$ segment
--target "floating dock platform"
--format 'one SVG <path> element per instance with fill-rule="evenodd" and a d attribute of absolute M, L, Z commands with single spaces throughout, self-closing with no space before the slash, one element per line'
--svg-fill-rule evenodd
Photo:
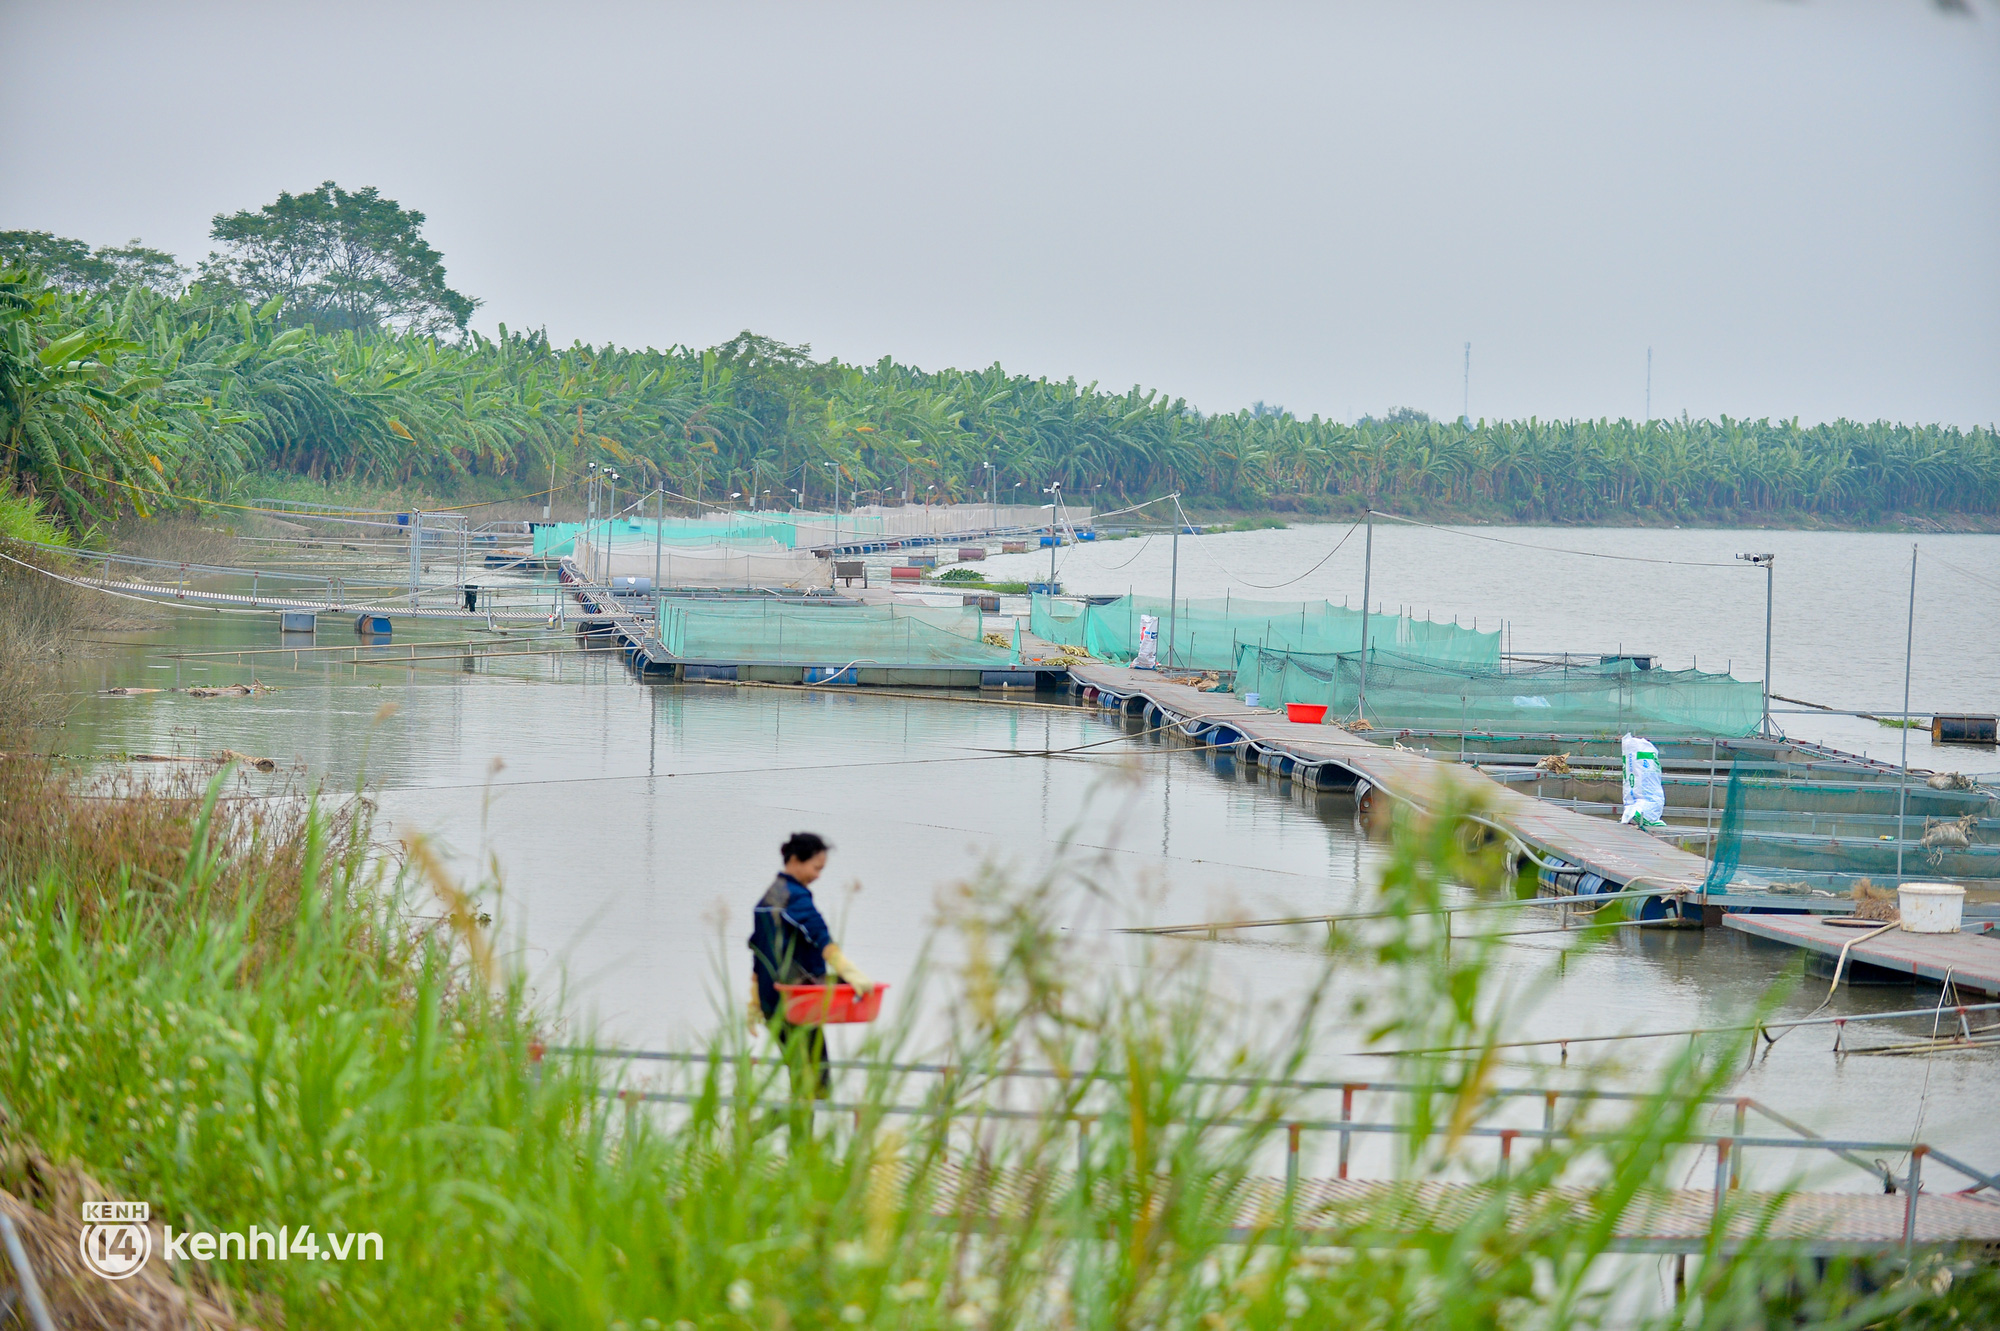
<path fill-rule="evenodd" d="M 1070 666 L 1070 676 L 1099 695 L 1125 706 L 1139 699 L 1168 722 L 1219 745 L 1246 744 L 1280 759 L 1282 771 L 1319 787 L 1353 785 L 1361 781 L 1422 809 L 1437 802 L 1441 781 L 1455 779 L 1480 793 L 1487 817 L 1544 857 L 1554 856 L 1596 874 L 1608 884 L 1696 904 L 1709 867 L 1706 860 L 1636 828 L 1565 809 L 1512 789 L 1467 766 L 1448 765 L 1420 752 L 1377 744 L 1336 726 L 1293 723 L 1280 714 L 1249 707 L 1230 694 L 1205 692 L 1161 678 L 1156 672 L 1093 663 Z"/>
<path fill-rule="evenodd" d="M 1949 978 L 1953 985 L 2000 996 L 2000 921 L 1982 921 L 1967 930 L 1950 934 L 1919 934 L 1896 928 L 1869 937 L 1866 931 L 1827 923 L 1826 917 L 1759 913 L 1731 913 L 1721 922 L 1727 927 L 1763 940 L 1781 943 L 1837 959 L 1845 947 L 1849 966 L 1859 963 L 1940 983 Z"/>

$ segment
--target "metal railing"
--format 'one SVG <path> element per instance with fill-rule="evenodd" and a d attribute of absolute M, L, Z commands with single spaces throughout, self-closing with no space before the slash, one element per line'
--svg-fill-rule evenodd
<path fill-rule="evenodd" d="M 1560 1102 L 1705 1106 L 1734 1111 L 1729 1133 L 1688 1133 L 1675 1136 L 1669 1144 L 1715 1152 L 1713 1213 L 1720 1218 L 1729 1192 L 1741 1187 L 1744 1156 L 1750 1149 L 1819 1152 L 1854 1166 L 1905 1198 L 1902 1243 L 1914 1244 L 1925 1159 L 1944 1165 L 1971 1182 L 1964 1194 L 2000 1188 L 2000 1179 L 1928 1144 L 1825 1137 L 1753 1098 L 1737 1096 L 1665 1096 L 1625 1090 L 1491 1087 L 1481 1116 L 1509 1102 L 1538 1101 L 1542 1108 L 1540 1127 L 1495 1126 L 1487 1123 L 1416 1125 L 1355 1118 L 1355 1097 L 1366 1094 L 1411 1096 L 1446 1092 L 1408 1082 L 1245 1078 L 1191 1075 L 1182 1080 L 1191 1085 L 1341 1095 L 1338 1118 L 1296 1116 L 1173 1118 L 1164 1121 L 1176 1125 L 1284 1134 L 1287 1189 L 1299 1184 L 1303 1137 L 1310 1133 L 1337 1137 L 1337 1179 L 1349 1180 L 1352 1146 L 1356 1137 L 1472 1138 L 1497 1144 L 1496 1179 L 1509 1177 L 1515 1142 L 1614 1145 L 1633 1141 L 1634 1131 L 1586 1130 L 1557 1124 Z M 852 1114 L 857 1124 L 869 1116 L 1069 1123 L 1078 1131 L 1079 1170 L 1087 1163 L 1088 1133 L 1097 1122 L 1120 1118 L 1115 1112 L 827 1100 L 811 1101 L 814 1113 Z M 828 1059 L 828 1069 L 994 1081 L 1018 1080 L 1123 1083 L 1123 1073 L 1027 1068 L 989 1068 L 939 1063 Z M 538 1068 L 546 1054 L 615 1061 L 646 1061 L 688 1065 L 784 1067 L 783 1058 L 533 1044 L 528 1052 Z M 630 1106 L 642 1103 L 693 1105 L 708 1097 L 676 1091 L 599 1088 Z M 1750 1135 L 1748 1118 L 1753 1113 L 1788 1132 L 1786 1136 Z M 1901 1176 L 1866 1153 L 1909 1154 L 1908 1168 Z M 775 1112 L 798 1109 L 798 1101 L 756 1101 L 749 1108 Z"/>

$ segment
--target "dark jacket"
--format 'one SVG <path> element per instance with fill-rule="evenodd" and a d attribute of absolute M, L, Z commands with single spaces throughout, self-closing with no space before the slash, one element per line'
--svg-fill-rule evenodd
<path fill-rule="evenodd" d="M 834 942 L 809 888 L 781 871 L 755 907 L 753 930 L 749 940 L 761 1008 L 767 1018 L 778 1010 L 779 996 L 775 984 L 808 984 L 822 982 L 827 971 L 823 950 Z"/>

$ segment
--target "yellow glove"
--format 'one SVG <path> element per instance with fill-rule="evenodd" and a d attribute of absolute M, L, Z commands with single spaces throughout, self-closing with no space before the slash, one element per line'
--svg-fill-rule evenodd
<path fill-rule="evenodd" d="M 872 979 L 844 953 L 838 944 L 831 944 L 823 950 L 824 957 L 835 972 L 855 989 L 858 994 L 866 996 L 874 986 Z"/>

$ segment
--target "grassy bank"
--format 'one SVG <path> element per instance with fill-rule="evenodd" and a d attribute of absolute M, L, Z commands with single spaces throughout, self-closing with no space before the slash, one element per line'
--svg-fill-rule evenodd
<path fill-rule="evenodd" d="M 551 1021 L 492 960 L 476 903 L 413 847 L 395 870 L 373 856 L 365 803 L 330 817 L 300 802 L 239 799 L 229 786 L 85 792 L 59 770 L 0 762 L 0 1028 L 0 1204 L 26 1226 L 42 1282 L 75 1325 L 126 1325 L 147 1308 L 220 1326 L 971 1327 L 1581 1326 L 1599 1323 L 1616 1303 L 1602 1218 L 1661 1182 L 1694 1111 L 1667 1095 L 1639 1104 L 1598 1144 L 1561 1143 L 1520 1163 L 1473 1212 L 1392 1249 L 1359 1242 L 1391 1216 L 1354 1208 L 1320 1220 L 1332 1233 L 1310 1248 L 1273 1229 L 1256 1245 L 1229 1242 L 1226 1199 L 1272 1165 L 1292 1093 L 1278 1083 L 1337 1029 L 1406 1047 L 1485 1043 L 1500 1033 L 1485 986 L 1490 944 L 1441 938 L 1425 916 L 1449 881 L 1499 884 L 1505 871 L 1490 848 L 1470 851 L 1449 821 L 1402 827 L 1381 890 L 1398 916 L 1381 936 L 1327 962 L 1380 968 L 1379 993 L 1362 1012 L 1231 1012 L 1186 965 L 1104 978 L 1048 920 L 1065 883 L 961 883 L 944 900 L 966 956 L 946 1058 L 966 1074 L 927 1082 L 844 1073 L 838 1094 L 859 1107 L 803 1128 L 784 1107 L 784 1073 L 744 1061 L 754 1046 L 729 1019 L 706 1051 L 715 1061 L 654 1083 L 691 1101 L 657 1112 L 606 1096 L 620 1065 L 530 1052 Z M 1988 1274 L 1909 1281 L 1885 1267 L 1871 1295 L 1772 1252 L 1697 1265 L 1697 1295 L 1673 1325 L 1861 1324 L 1900 1312 L 1908 1325 L 1951 1325 L 1999 1293 Z M 147 1199 L 160 1231 L 309 1230 L 320 1259 L 152 1261 L 143 1278 L 113 1286 L 77 1268 L 77 1199 Z M 1396 1075 L 1418 1085 L 1399 1171 L 1412 1182 L 1479 1168 L 1492 1146 L 1430 1128 L 1469 1120 L 1491 1090 L 1489 1056 L 1408 1059 Z M 1007 1123 L 983 1117 L 995 1091 L 977 1068 L 1066 1068 L 1037 1094 L 1043 1109 L 1092 1117 L 1085 1151 L 1065 1118 Z M 1691 1049 L 1660 1084 L 1687 1094 L 1721 1087 L 1740 1050 L 1712 1043 Z M 379 1234 L 382 1256 L 328 1258 L 339 1236 Z M 996 1210 L 983 1183 L 1006 1169 L 1025 1182 Z M 870 1054 L 896 1054 L 905 1034 L 886 1028 Z M 1221 1066 L 1243 1079 L 1222 1087 L 1197 1076 Z"/>

